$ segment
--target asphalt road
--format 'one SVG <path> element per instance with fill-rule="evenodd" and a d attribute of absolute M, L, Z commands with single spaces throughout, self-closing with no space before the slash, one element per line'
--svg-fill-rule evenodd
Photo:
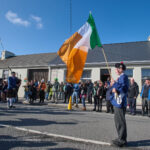
<path fill-rule="evenodd" d="M 117 136 L 114 123 L 113 116 L 112 114 L 100 113 L 89 111 L 84 112 L 80 110 L 81 108 L 72 111 L 68 111 L 67 108 L 56 105 L 43 105 L 41 106 L 37 104 L 35 105 L 30 105 L 16 104 L 16 108 L 11 110 L 7 110 L 5 103 L 0 103 L 0 124 L 9 125 L 15 127 L 19 127 L 44 132 L 62 135 L 74 137 L 83 139 L 87 139 L 106 142 L 110 143 L 112 139 L 116 138 Z M 93 144 L 86 144 L 82 142 L 75 142 L 67 140 L 60 138 L 60 139 L 37 134 L 36 135 L 31 133 L 20 131 L 15 130 L 17 129 L 12 128 L 8 128 L 0 126 L 0 150 L 2 146 L 4 150 L 5 149 L 51 149 L 93 149 L 116 149 L 115 147 L 109 146 L 105 146 Z M 128 147 L 124 149 L 150 149 L 150 133 L 149 129 L 150 125 L 150 118 L 147 117 L 126 115 L 127 124 L 128 132 Z"/>

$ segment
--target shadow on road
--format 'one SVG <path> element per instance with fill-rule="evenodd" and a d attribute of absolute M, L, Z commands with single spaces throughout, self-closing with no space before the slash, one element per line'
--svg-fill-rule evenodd
<path fill-rule="evenodd" d="M 128 143 L 128 147 L 139 147 L 146 146 L 150 146 L 150 140 L 143 140 L 139 141 L 129 141 Z"/>
<path fill-rule="evenodd" d="M 31 149 L 29 148 L 33 147 L 31 148 L 35 147 L 33 148 L 38 147 L 36 148 L 43 147 L 56 146 L 57 144 L 57 143 L 49 141 L 32 141 L 24 140 L 26 141 L 21 140 L 17 140 L 17 138 L 15 137 L 3 135 L 1 135 L 0 138 L 0 147 L 2 150 L 6 150 L 14 148 L 19 147 L 22 149 L 24 147 Z"/>
<path fill-rule="evenodd" d="M 30 118 L 20 119 L 19 117 L 19 120 L 9 121 L 0 121 L 0 124 L 10 125 L 15 126 L 41 126 L 54 124 L 58 124 L 61 125 L 59 124 L 66 125 L 74 125 L 78 123 L 74 122 L 63 122 L 49 121 L 36 119 Z"/>
<path fill-rule="evenodd" d="M 23 114 L 43 114 L 58 115 L 75 115 L 77 114 L 73 113 L 75 111 L 68 111 L 67 109 L 65 110 L 59 110 L 55 108 L 50 107 L 48 108 L 43 108 L 45 107 L 41 108 L 38 108 L 30 107 L 30 110 L 29 107 L 17 107 L 14 109 L 7 110 L 7 108 L 0 108 L 0 112 L 1 110 L 0 114 L 3 115 Z M 83 113 L 78 113 L 78 115 L 83 115 Z"/>

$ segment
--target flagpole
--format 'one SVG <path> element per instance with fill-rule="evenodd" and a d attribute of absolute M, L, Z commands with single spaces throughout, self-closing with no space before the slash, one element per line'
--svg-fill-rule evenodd
<path fill-rule="evenodd" d="M 104 48 L 102 46 L 102 51 L 106 64 L 110 77 L 111 79 L 112 76 L 111 75 L 110 68 L 108 62 L 107 57 L 105 53 Z"/>

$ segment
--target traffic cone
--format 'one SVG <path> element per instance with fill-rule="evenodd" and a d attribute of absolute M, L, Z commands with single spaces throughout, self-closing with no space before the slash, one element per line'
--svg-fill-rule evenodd
<path fill-rule="evenodd" d="M 72 99 L 70 95 L 70 97 L 68 106 L 68 110 L 72 110 Z"/>

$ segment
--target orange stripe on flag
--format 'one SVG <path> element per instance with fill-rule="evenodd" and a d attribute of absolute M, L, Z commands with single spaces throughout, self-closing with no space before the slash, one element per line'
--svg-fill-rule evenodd
<path fill-rule="evenodd" d="M 78 83 L 81 77 L 83 70 L 84 66 L 87 56 L 87 52 L 81 50 L 76 48 L 73 48 L 69 56 L 67 64 L 67 72 L 66 81 L 70 83 Z"/>
<path fill-rule="evenodd" d="M 70 38 L 65 41 L 57 53 L 61 58 L 64 62 L 64 63 L 68 64 L 67 63 L 69 59 L 70 54 L 73 48 L 76 44 L 82 37 L 78 32 L 77 32 L 73 34 Z"/>

